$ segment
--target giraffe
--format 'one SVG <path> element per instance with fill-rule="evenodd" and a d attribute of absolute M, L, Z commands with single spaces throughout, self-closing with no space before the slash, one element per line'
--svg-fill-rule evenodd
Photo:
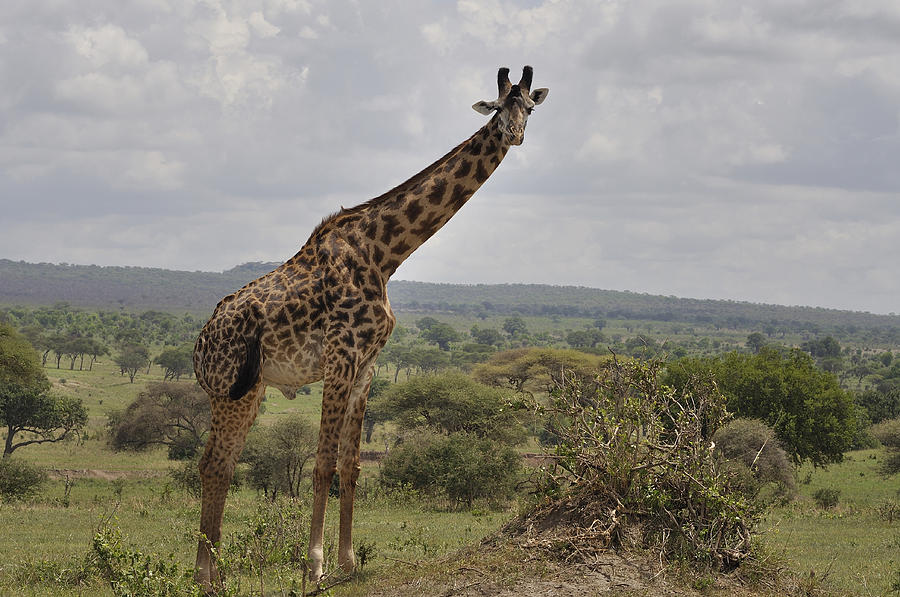
<path fill-rule="evenodd" d="M 385 194 L 327 217 L 314 230 L 302 249 L 285 263 L 221 300 L 196 341 L 193 357 L 196 379 L 210 397 L 212 416 L 210 433 L 199 465 L 202 482 L 200 533 L 195 578 L 206 591 L 214 591 L 221 583 L 210 548 L 220 542 L 224 505 L 234 468 L 267 386 L 275 387 L 292 399 L 300 387 L 324 379 L 320 427 L 313 477 L 313 503 L 309 545 L 310 579 L 315 582 L 322 577 L 324 520 L 329 488 L 334 474 L 339 469 L 340 510 L 338 564 L 347 573 L 356 567 L 351 535 L 355 488 L 359 472 L 361 426 L 376 358 L 391 334 L 395 321 L 386 292 L 387 281 L 405 259 L 443 226 L 490 176 L 513 145 L 521 145 L 528 116 L 549 94 L 546 88 L 531 90 L 533 69 L 526 65 L 518 85 L 510 84 L 508 68 L 498 69 L 498 99 L 472 105 L 481 115 L 494 115 L 485 126 L 431 165 Z"/>

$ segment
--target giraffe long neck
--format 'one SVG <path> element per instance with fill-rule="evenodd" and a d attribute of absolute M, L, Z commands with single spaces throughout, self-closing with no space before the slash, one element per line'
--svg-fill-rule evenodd
<path fill-rule="evenodd" d="M 498 120 L 496 116 L 475 134 L 419 173 L 392 190 L 356 208 L 363 217 L 357 221 L 363 237 L 371 244 L 372 257 L 380 266 L 385 279 L 389 278 L 401 263 L 434 234 L 462 207 L 494 171 L 510 149 L 498 127 Z"/>

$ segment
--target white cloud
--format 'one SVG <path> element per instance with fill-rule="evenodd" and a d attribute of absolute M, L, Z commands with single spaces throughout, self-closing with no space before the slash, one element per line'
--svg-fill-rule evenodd
<path fill-rule="evenodd" d="M 5 214 L 0 224 L 0 258 L 220 269 L 251 259 L 282 259 L 293 253 L 324 214 L 378 195 L 428 164 L 485 123 L 468 106 L 496 95 L 496 67 L 535 66 L 535 85 L 551 87 L 550 97 L 532 116 L 526 138 L 461 214 L 403 265 L 399 276 L 438 281 L 520 281 L 566 283 L 702 297 L 706 296 L 896 311 L 900 265 L 871 257 L 897 253 L 900 132 L 900 16 L 896 2 L 847 0 L 721 4 L 704 0 L 607 1 L 563 0 L 341 4 L 315 0 L 199 0 L 195 2 L 98 0 L 88 5 L 36 1 L 0 5 L 0 190 Z"/>

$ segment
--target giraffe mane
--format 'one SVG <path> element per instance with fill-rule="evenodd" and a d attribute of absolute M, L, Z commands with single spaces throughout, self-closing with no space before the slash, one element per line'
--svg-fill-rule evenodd
<path fill-rule="evenodd" d="M 365 202 L 349 208 L 343 208 L 324 217 L 311 233 L 309 239 L 313 239 L 326 228 L 332 222 L 343 216 L 355 214 L 369 209 L 380 204 L 399 193 L 405 191 L 410 191 L 430 176 L 436 169 L 480 133 L 484 128 L 494 125 L 499 117 L 496 113 L 487 124 L 451 150 L 415 175 L 384 193 Z"/>

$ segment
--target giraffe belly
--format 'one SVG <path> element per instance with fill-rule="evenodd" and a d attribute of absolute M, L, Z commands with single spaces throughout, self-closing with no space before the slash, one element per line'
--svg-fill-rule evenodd
<path fill-rule="evenodd" d="M 267 355 L 264 359 L 262 370 L 262 382 L 268 386 L 276 387 L 286 398 L 291 399 L 295 398 L 297 391 L 305 385 L 322 379 L 322 353 L 321 346 L 316 343 L 306 343 L 303 347 L 292 354 Z"/>

